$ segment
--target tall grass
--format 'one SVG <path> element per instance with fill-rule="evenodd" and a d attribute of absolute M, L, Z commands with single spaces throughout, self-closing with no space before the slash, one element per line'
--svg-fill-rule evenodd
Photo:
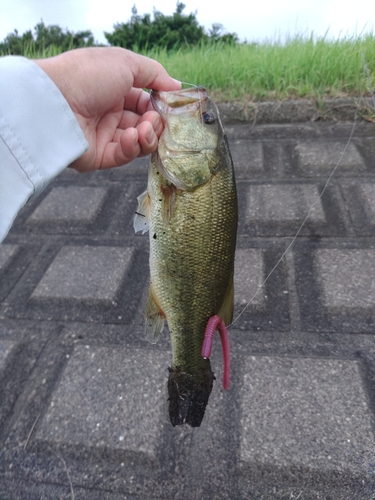
<path fill-rule="evenodd" d="M 316 39 L 312 36 L 308 38 L 296 36 L 283 42 L 267 42 L 256 44 L 240 44 L 233 46 L 215 44 L 183 49 L 170 53 L 163 51 L 151 51 L 146 54 L 161 62 L 174 77 L 186 82 L 204 85 L 216 93 L 216 97 L 227 100 L 244 99 L 259 100 L 307 97 L 318 97 L 357 96 L 369 93 L 370 85 L 364 66 L 364 59 L 372 76 L 372 86 L 375 82 L 375 34 L 359 37 L 355 37 L 336 40 Z"/>
<path fill-rule="evenodd" d="M 164 50 L 150 50 L 143 53 L 161 62 L 172 76 L 182 81 L 206 86 L 216 100 L 261 100 L 312 97 L 364 96 L 369 94 L 371 85 L 375 87 L 375 34 L 367 34 L 363 36 L 346 37 L 332 41 L 326 37 L 322 38 L 299 36 L 290 37 L 283 41 L 267 41 L 260 43 L 228 45 L 217 43 L 205 44 L 189 48 L 183 48 L 168 52 Z M 25 55 L 32 58 L 46 57 L 58 54 L 60 49 L 56 47 L 50 47 L 41 52 L 36 52 L 32 46 L 26 48 Z M 365 70 L 364 60 L 372 77 L 372 84 L 369 80 Z"/>
<path fill-rule="evenodd" d="M 55 45 L 51 45 L 41 50 L 37 48 L 35 42 L 31 40 L 24 43 L 22 47 L 23 55 L 28 58 L 33 59 L 38 59 L 52 57 L 58 55 L 62 52 L 62 48 Z M 10 55 L 5 51 L 0 51 L 0 56 L 5 56 Z"/>

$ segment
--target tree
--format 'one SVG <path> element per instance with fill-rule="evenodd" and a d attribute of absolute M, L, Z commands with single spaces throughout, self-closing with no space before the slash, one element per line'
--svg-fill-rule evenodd
<path fill-rule="evenodd" d="M 200 26 L 196 17 L 196 13 L 184 14 L 185 5 L 178 1 L 176 7 L 176 11 L 170 16 L 166 16 L 154 8 L 152 20 L 150 14 L 138 15 L 135 4 L 132 9 L 132 15 L 130 19 L 127 23 L 119 23 L 115 24 L 113 33 L 105 33 L 105 37 L 110 44 L 130 49 L 146 50 L 156 47 L 170 49 L 196 44 L 203 41 L 208 41 L 209 38 L 202 26 Z"/>
<path fill-rule="evenodd" d="M 236 33 L 224 33 L 224 27 L 222 24 L 218 23 L 214 23 L 213 22 L 212 27 L 209 31 L 209 36 L 211 41 L 224 43 L 227 44 L 235 44 L 239 42 L 239 41 L 238 37 Z"/>

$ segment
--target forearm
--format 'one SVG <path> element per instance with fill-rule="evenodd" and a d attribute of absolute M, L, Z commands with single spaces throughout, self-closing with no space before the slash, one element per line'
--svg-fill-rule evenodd
<path fill-rule="evenodd" d="M 20 210 L 29 199 L 38 194 L 60 173 L 87 150 L 88 144 L 82 131 L 71 109 L 59 90 L 48 76 L 34 63 L 23 58 L 9 56 L 0 59 L 0 241 L 5 237 L 14 219 Z"/>

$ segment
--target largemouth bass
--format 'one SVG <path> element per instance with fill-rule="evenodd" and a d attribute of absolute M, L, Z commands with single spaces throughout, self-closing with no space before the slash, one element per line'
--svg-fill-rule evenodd
<path fill-rule="evenodd" d="M 186 423 L 194 427 L 200 426 L 213 384 L 214 377 L 209 360 L 202 357 L 201 352 L 207 323 L 211 317 L 217 315 L 228 325 L 232 321 L 234 292 L 233 287 L 234 259 L 237 225 L 237 198 L 232 160 L 224 130 L 216 107 L 202 86 L 173 92 L 151 91 L 151 99 L 154 107 L 162 117 L 165 127 L 159 141 L 158 149 L 151 157 L 147 191 L 138 198 L 139 204 L 134 221 L 134 230 L 150 231 L 150 288 L 146 311 L 146 333 L 154 342 L 162 330 L 166 319 L 170 333 L 173 357 L 168 382 L 170 419 L 173 426 Z"/>

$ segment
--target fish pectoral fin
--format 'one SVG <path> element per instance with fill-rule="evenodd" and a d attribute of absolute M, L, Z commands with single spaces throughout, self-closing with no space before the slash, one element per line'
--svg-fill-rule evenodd
<path fill-rule="evenodd" d="M 151 286 L 150 286 L 147 304 L 146 307 L 146 318 L 145 327 L 146 339 L 151 343 L 156 343 L 158 340 L 163 330 L 165 322 L 165 315 L 155 300 L 153 292 Z"/>
<path fill-rule="evenodd" d="M 218 313 L 218 315 L 224 322 L 228 326 L 232 322 L 234 306 L 234 288 L 233 273 L 231 278 L 224 296 L 222 304 Z"/>
<path fill-rule="evenodd" d="M 133 224 L 134 229 L 136 233 L 140 231 L 144 234 L 149 231 L 150 223 L 150 198 L 147 190 L 137 197 L 138 203 L 137 211 L 135 213 Z"/>

